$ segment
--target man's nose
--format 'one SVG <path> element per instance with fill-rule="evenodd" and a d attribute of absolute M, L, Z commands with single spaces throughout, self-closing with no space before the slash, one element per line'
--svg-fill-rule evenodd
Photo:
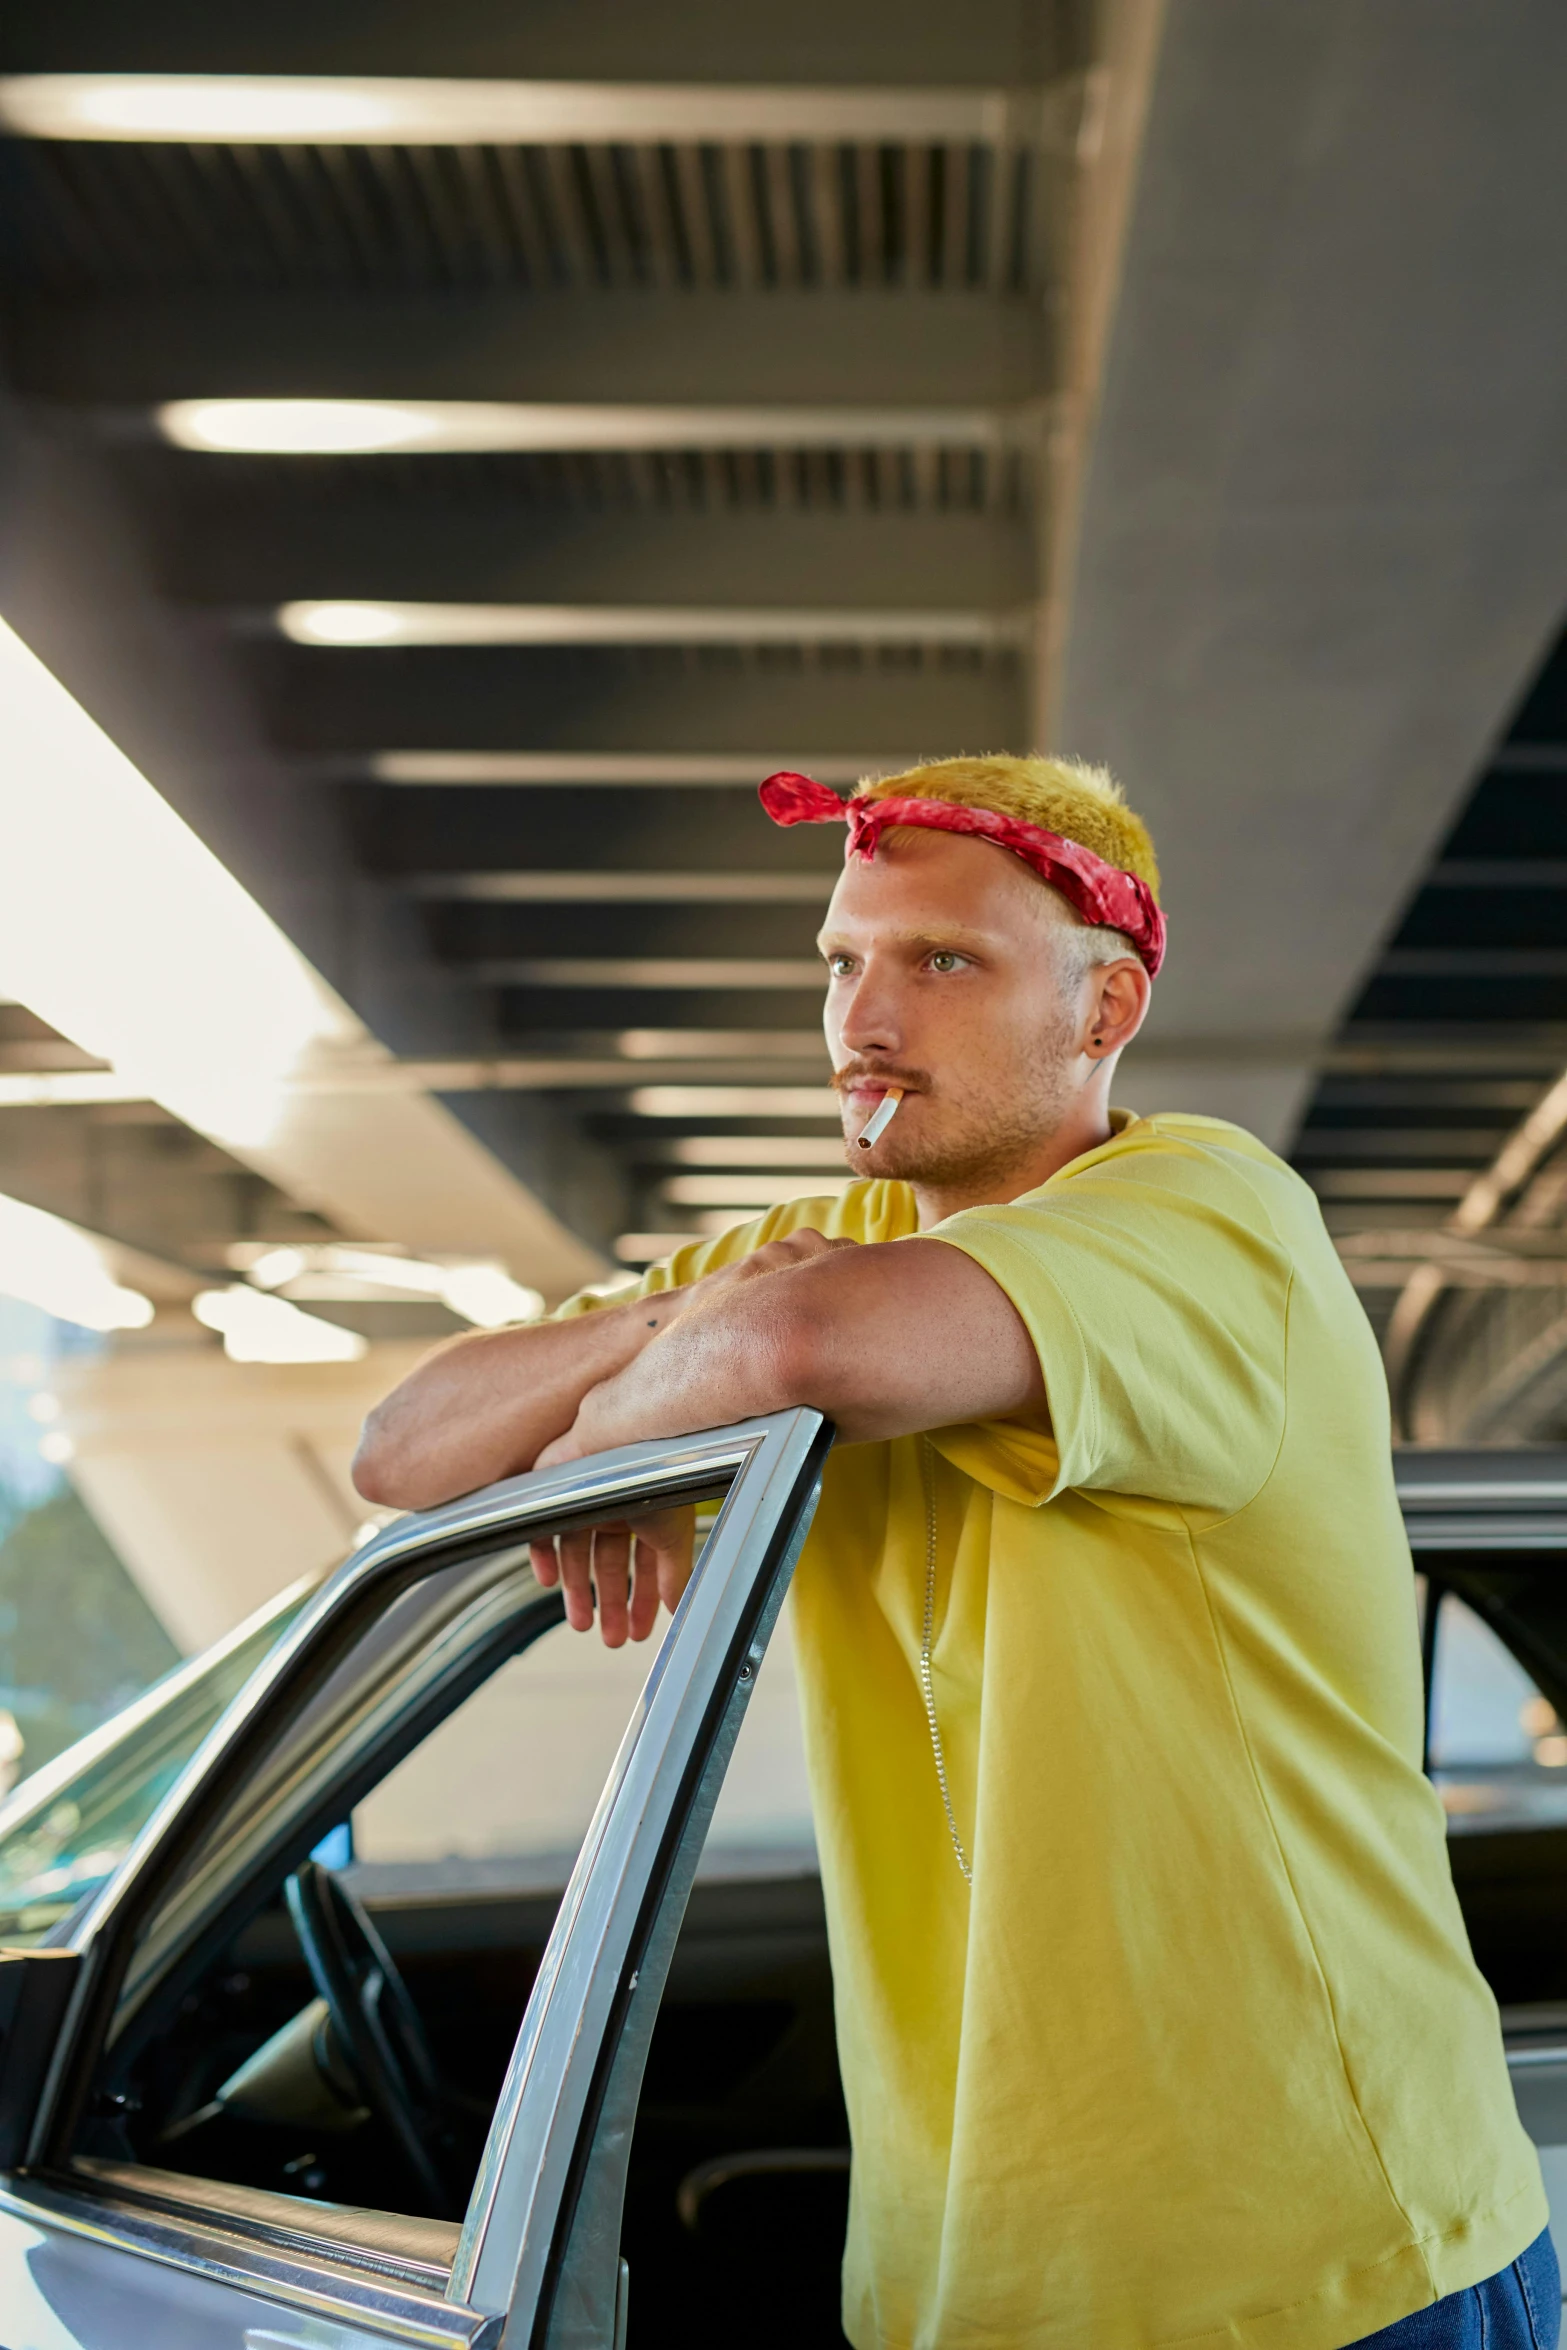
<path fill-rule="evenodd" d="M 893 977 L 872 963 L 862 970 L 852 988 L 844 1011 L 841 1033 L 843 1046 L 849 1054 L 896 1053 L 902 1046 L 903 1026 Z"/>

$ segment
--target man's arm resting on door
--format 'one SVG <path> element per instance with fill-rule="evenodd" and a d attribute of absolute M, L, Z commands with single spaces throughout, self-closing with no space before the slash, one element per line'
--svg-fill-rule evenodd
<path fill-rule="evenodd" d="M 786 1268 L 852 1247 L 807 1228 L 773 1241 L 690 1282 L 568 1318 L 458 1338 L 425 1358 L 368 1416 L 353 1466 L 354 1484 L 368 1501 L 399 1509 L 422 1510 L 533 1467 L 543 1447 L 571 1427 L 585 1394 L 617 1373 L 693 1304 Z M 737 1416 L 719 1410 L 712 1425 Z"/>
<path fill-rule="evenodd" d="M 541 1447 L 570 1427 L 585 1392 L 622 1369 L 642 1347 L 677 1318 L 695 1292 L 694 1287 L 626 1301 L 565 1320 L 475 1334 L 454 1340 L 425 1359 L 368 1415 L 353 1466 L 354 1483 L 368 1501 L 399 1509 L 423 1510 L 533 1466 Z"/>
<path fill-rule="evenodd" d="M 1042 1423 L 1047 1400 L 1037 1354 L 1021 1318 L 997 1282 L 972 1259 L 942 1240 L 911 1239 L 863 1246 L 847 1245 L 758 1278 L 691 1294 L 687 1313 L 587 1389 L 571 1426 L 540 1451 L 541 1466 L 642 1439 L 681 1434 L 799 1405 L 811 1405 L 833 1419 L 844 1442 L 874 1441 L 975 1419 L 1026 1418 Z"/>

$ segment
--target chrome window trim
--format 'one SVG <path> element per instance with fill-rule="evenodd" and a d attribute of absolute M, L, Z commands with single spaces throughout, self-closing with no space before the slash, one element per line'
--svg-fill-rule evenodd
<path fill-rule="evenodd" d="M 456 2223 L 431 2222 L 379 2210 L 313 2204 L 309 2199 L 264 2189 L 252 2189 L 132 2163 L 92 2160 L 76 2163 L 68 2177 L 51 2182 L 64 2191 L 80 2185 L 88 2193 L 180 2222 L 191 2221 L 265 2246 L 314 2249 L 329 2263 L 364 2270 L 414 2288 L 445 2293 L 459 2230 Z M 349 2230 L 353 2222 L 379 2223 L 389 2233 L 409 2229 L 450 2239 L 439 2254 L 378 2245 Z"/>
<path fill-rule="evenodd" d="M 669 1855 L 669 1830 L 692 1791 L 688 1778 L 705 1728 L 737 1683 L 749 1688 L 761 1656 L 744 1635 L 763 1568 L 772 1561 L 771 1533 L 807 1501 L 825 1445 L 822 1415 L 801 1408 L 745 1425 L 748 1453 L 644 1688 L 580 1852 L 540 1965 L 486 2145 L 452 2273 L 450 2297 L 479 2309 L 512 2312 L 507 2340 L 528 2338 L 546 2284 L 555 2233 L 607 2034 L 628 1984 L 627 1967 Z"/>
<path fill-rule="evenodd" d="M 501 2318 L 460 2306 L 432 2286 L 425 2289 L 371 2270 L 361 2261 L 329 2256 L 320 2239 L 302 2232 L 291 2244 L 283 2230 L 275 2247 L 191 2212 L 159 2213 L 83 2183 L 13 2178 L 0 2181 L 0 2213 L 51 2233 L 65 2234 L 217 2284 L 241 2290 L 333 2323 L 373 2328 L 389 2342 L 411 2345 L 414 2350 L 493 2350 L 500 2338 Z"/>

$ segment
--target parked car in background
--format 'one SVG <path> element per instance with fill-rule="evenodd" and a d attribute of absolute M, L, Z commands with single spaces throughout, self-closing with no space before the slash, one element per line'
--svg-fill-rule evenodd
<path fill-rule="evenodd" d="M 765 1752 L 756 1782 L 782 1789 L 777 1835 L 724 1836 L 722 1806 L 766 1703 L 744 1728 L 831 1437 L 817 1414 L 798 1412 L 523 1478 L 385 1531 L 316 1590 L 296 1589 L 15 1792 L 0 1823 L 0 2344 L 7 2350 L 364 2350 L 390 2343 L 610 2350 L 617 2342 L 833 2346 L 848 2164 L 821 1901 L 783 1748 Z M 1399 1465 L 1426 1648 L 1428 1761 L 1449 1813 L 1455 1875 L 1477 1953 L 1501 2003 L 1515 2085 L 1559 2211 L 1567 2198 L 1567 1455 L 1425 1455 Z M 688 1594 L 654 1657 L 615 1662 L 628 1718 L 613 1760 L 574 1750 L 584 1644 L 564 1639 L 559 1598 L 533 1581 L 527 1538 L 677 1500 L 715 1511 Z M 563 1793 L 605 1783 L 573 1853 L 562 1847 Z"/>

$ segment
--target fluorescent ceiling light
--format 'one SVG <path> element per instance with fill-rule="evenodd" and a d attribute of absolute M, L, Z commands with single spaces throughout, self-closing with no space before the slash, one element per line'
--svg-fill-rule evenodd
<path fill-rule="evenodd" d="M 0 1071 L 0 1107 L 43 1107 L 125 1102 L 148 1099 L 146 1089 L 112 1071 L 73 1070 L 29 1072 Z"/>
<path fill-rule="evenodd" d="M 1036 445 L 1049 425 L 1049 403 L 1033 402 L 1015 407 L 858 405 L 701 405 L 224 397 L 180 399 L 155 410 L 157 427 L 169 442 L 191 451 L 289 455 L 350 455 L 414 449 L 423 454 L 519 452 L 670 451 L 682 450 L 974 448 L 997 453 Z"/>
<path fill-rule="evenodd" d="M 825 904 L 837 877 L 836 872 L 712 872 L 507 870 L 486 872 L 418 873 L 397 885 L 420 900 L 485 903 L 682 903 L 725 902 Z"/>
<path fill-rule="evenodd" d="M 853 1179 L 847 1174 L 824 1176 L 813 1181 L 802 1175 L 733 1173 L 729 1174 L 692 1174 L 670 1177 L 660 1186 L 663 1198 L 676 1207 L 767 1207 L 805 1196 L 842 1196 Z"/>
<path fill-rule="evenodd" d="M 312 646 L 505 646 L 691 644 L 869 644 L 955 646 L 995 649 L 1022 644 L 1030 624 L 1026 612 L 905 610 L 510 604 L 308 599 L 286 602 L 276 613 L 277 626 L 295 643 Z"/>
<path fill-rule="evenodd" d="M 700 85 L 381 77 L 95 73 L 15 76 L 0 82 L 0 124 L 26 136 L 56 139 L 182 143 L 389 144 L 813 141 L 1019 143 L 1046 135 L 1069 136 L 1082 106 L 1072 85 L 1017 91 L 964 88 Z"/>
<path fill-rule="evenodd" d="M 164 437 L 177 446 L 195 451 L 279 454 L 379 453 L 426 444 L 450 445 L 439 440 L 440 424 L 427 403 L 416 406 L 382 401 L 272 399 L 179 400 L 159 408 L 156 419 Z"/>
<path fill-rule="evenodd" d="M 404 786 L 512 785 L 629 787 L 737 786 L 752 787 L 782 764 L 793 766 L 826 784 L 847 788 L 863 778 L 898 773 L 919 763 L 917 754 L 846 756 L 835 754 L 777 753 L 721 754 L 699 753 L 576 752 L 563 750 L 496 752 L 434 751 L 391 751 L 375 754 L 368 765 L 375 781 Z"/>
<path fill-rule="evenodd" d="M 192 1312 L 204 1325 L 222 1334 L 225 1354 L 233 1361 L 244 1363 L 291 1364 L 354 1361 L 366 1354 L 366 1341 L 357 1333 L 303 1312 L 280 1297 L 243 1286 L 200 1292 L 192 1301 Z"/>
<path fill-rule="evenodd" d="M 516 1284 L 499 1266 L 478 1264 L 450 1268 L 442 1295 L 450 1308 L 477 1326 L 491 1328 L 535 1319 L 543 1309 L 543 1300 L 539 1293 Z"/>
<path fill-rule="evenodd" d="M 60 1320 L 102 1332 L 145 1327 L 153 1319 L 154 1307 L 145 1295 L 117 1283 L 103 1251 L 90 1235 L 45 1211 L 0 1194 L 0 1294 L 38 1308 Z"/>
<path fill-rule="evenodd" d="M 724 1136 L 694 1135 L 675 1138 L 662 1147 L 676 1164 L 692 1167 L 822 1168 L 841 1171 L 845 1165 L 843 1144 L 840 1137 L 786 1136 Z"/>
<path fill-rule="evenodd" d="M 630 1108 L 635 1115 L 656 1118 L 838 1118 L 839 1102 L 831 1087 L 705 1086 L 645 1086 L 630 1093 Z"/>
<path fill-rule="evenodd" d="M 322 1047 L 362 1033 L 274 923 L 16 635 L 0 622 L 0 724 L 7 749 L 0 775 L 0 987 L 111 1069 L 125 1096 L 156 1100 L 198 1130 L 241 1153 L 267 1142 L 279 1126 L 292 1082 Z M 78 1092 L 99 1072 L 68 1073 Z"/>
<path fill-rule="evenodd" d="M 367 141 L 391 135 L 395 111 L 370 83 L 285 77 L 104 75 L 15 76 L 0 84 L 0 117 L 9 129 L 29 136 L 107 141 L 312 143 L 327 140 Z"/>
<path fill-rule="evenodd" d="M 515 1282 L 492 1261 L 443 1264 L 376 1250 L 326 1244 L 306 1247 L 287 1246 L 259 1253 L 249 1264 L 250 1280 L 268 1292 L 287 1289 L 322 1300 L 391 1295 L 419 1296 L 440 1302 L 471 1323 L 487 1328 L 535 1319 L 544 1309 L 541 1294 Z"/>

